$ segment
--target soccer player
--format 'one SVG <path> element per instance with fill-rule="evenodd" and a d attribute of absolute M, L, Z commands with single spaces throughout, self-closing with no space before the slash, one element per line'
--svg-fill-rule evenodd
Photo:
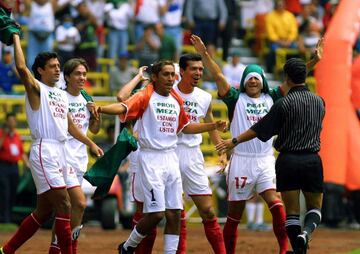
<path fill-rule="evenodd" d="M 86 207 L 86 199 L 81 187 L 83 176 L 87 169 L 88 157 L 86 146 L 68 133 L 68 139 L 65 144 L 66 150 L 66 163 L 69 174 L 75 174 L 77 177 L 70 177 L 66 183 L 71 203 L 71 218 L 72 240 L 72 246 L 73 254 L 77 254 L 77 245 L 78 239 L 82 226 L 81 224 L 84 211 Z M 82 132 L 85 136 L 89 128 L 92 133 L 97 134 L 100 128 L 100 119 L 95 119 L 87 108 L 87 104 L 92 102 L 92 98 L 83 90 L 86 79 L 86 75 L 89 68 L 88 67 L 84 59 L 78 58 L 74 58 L 67 61 L 64 66 L 64 77 L 66 85 L 66 93 L 69 105 L 68 104 L 70 114 L 74 123 Z M 57 240 L 55 234 L 49 250 L 49 254 L 56 254 L 60 253 L 60 249 L 57 243 Z"/>
<path fill-rule="evenodd" d="M 173 89 L 175 78 L 175 71 L 174 64 L 170 61 L 160 61 L 151 66 L 151 76 L 152 82 L 125 102 L 105 106 L 95 107 L 94 114 L 103 113 L 120 115 L 122 121 L 137 119 L 139 125 L 137 129 L 139 138 L 140 150 L 138 157 L 140 168 L 140 175 L 144 196 L 144 216 L 132 231 L 127 241 L 119 245 L 119 253 L 132 253 L 144 237 L 166 216 L 166 223 L 164 237 L 164 253 L 176 253 L 179 240 L 179 233 L 180 211 L 183 207 L 182 202 L 182 187 L 179 166 L 179 160 L 176 154 L 175 150 L 178 139 L 177 134 L 181 131 L 185 133 L 199 133 L 218 129 L 222 131 L 225 127 L 225 123 L 221 121 L 214 123 L 206 123 L 202 124 L 194 123 L 189 124 L 188 118 L 183 108 L 183 102 L 181 98 Z"/>
<path fill-rule="evenodd" d="M 56 53 L 45 52 L 38 54 L 32 67 L 34 77 L 26 65 L 20 42 L 20 38 L 18 34 L 13 34 L 14 49 L 15 55 L 15 64 L 26 90 L 26 110 L 28 122 L 33 142 L 30 153 L 30 160 L 31 170 L 37 190 L 37 204 L 36 208 L 29 216 L 24 219 L 15 235 L 0 249 L 0 253 L 12 254 L 37 231 L 43 222 L 45 222 L 55 211 L 55 232 L 57 236 L 60 249 L 62 254 L 72 254 L 72 247 L 70 217 L 71 211 L 70 197 L 66 189 L 66 179 L 72 177 L 77 177 L 68 173 L 66 166 L 65 149 L 65 143 L 68 131 L 73 136 L 83 143 L 89 146 L 92 152 L 98 156 L 103 154 L 102 150 L 76 127 L 68 113 L 68 101 L 65 92 L 55 87 L 60 75 L 60 65 Z"/>
<path fill-rule="evenodd" d="M 212 192 L 209 186 L 209 181 L 204 168 L 204 159 L 200 147 L 202 140 L 201 134 L 188 134 L 180 133 L 178 137 L 178 143 L 176 151 L 180 159 L 180 168 L 184 192 L 191 197 L 197 208 L 202 219 L 206 236 L 213 249 L 216 254 L 225 253 L 225 247 L 222 232 L 217 220 L 212 202 Z M 199 54 L 186 54 L 181 56 L 179 61 L 181 80 L 174 88 L 182 98 L 184 102 L 184 108 L 192 123 L 199 123 L 203 118 L 205 123 L 214 123 L 211 103 L 212 95 L 199 88 L 198 84 L 202 76 L 204 67 Z M 185 213 L 182 211 L 180 238 L 178 250 L 178 254 L 186 253 L 186 228 Z M 217 144 L 221 139 L 217 131 L 208 132 L 213 144 Z M 222 157 L 224 161 L 225 154 Z"/>
<path fill-rule="evenodd" d="M 322 162 L 318 152 L 320 149 L 320 134 L 322 127 L 322 123 L 325 113 L 325 103 L 322 98 L 310 92 L 305 86 L 305 82 L 307 69 L 303 60 L 294 58 L 290 58 L 284 66 L 285 80 L 284 86 L 288 89 L 287 95 L 282 99 L 276 102 L 267 115 L 252 126 L 230 140 L 221 141 L 216 147 L 218 151 L 222 152 L 233 149 L 244 142 L 257 138 L 264 142 L 268 141 L 273 135 L 278 135 L 275 143 L 275 147 L 280 153 L 276 162 L 276 174 L 277 190 L 280 191 L 286 208 L 287 222 L 286 228 L 295 254 L 306 254 L 310 237 L 313 232 L 321 220 L 321 208 L 323 193 L 323 171 Z M 304 225 L 302 229 L 299 221 L 300 207 L 299 196 L 301 190 L 304 195 L 306 204 L 307 212 L 304 219 Z"/>

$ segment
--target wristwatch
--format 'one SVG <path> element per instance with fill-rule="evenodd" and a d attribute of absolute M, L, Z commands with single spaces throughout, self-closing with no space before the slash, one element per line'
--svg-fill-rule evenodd
<path fill-rule="evenodd" d="M 234 138 L 230 141 L 235 145 L 239 144 L 238 143 L 238 142 L 237 138 Z"/>

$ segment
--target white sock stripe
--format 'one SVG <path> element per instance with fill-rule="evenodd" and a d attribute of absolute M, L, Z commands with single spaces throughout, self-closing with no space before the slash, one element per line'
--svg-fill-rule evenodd
<path fill-rule="evenodd" d="M 268 209 L 270 210 L 277 206 L 282 206 L 284 205 L 280 202 L 278 202 L 274 204 Z"/>
<path fill-rule="evenodd" d="M 306 216 L 311 213 L 317 213 L 315 214 L 319 215 L 321 221 L 322 216 L 321 213 L 322 212 L 318 209 L 312 209 L 308 211 L 305 216 Z"/>
<path fill-rule="evenodd" d="M 285 222 L 285 226 L 289 226 L 293 225 L 300 226 L 300 220 L 286 220 Z"/>
<path fill-rule="evenodd" d="M 134 232 L 137 236 L 141 238 L 145 238 L 146 236 L 147 235 L 143 235 L 138 232 L 135 226 L 134 228 Z"/>
<path fill-rule="evenodd" d="M 38 222 L 38 221 L 33 214 L 32 212 L 31 215 L 31 216 L 36 223 L 40 226 L 42 225 Z"/>
<path fill-rule="evenodd" d="M 55 218 L 56 220 L 69 221 L 70 221 L 70 218 L 56 217 Z"/>
<path fill-rule="evenodd" d="M 229 216 L 227 216 L 227 220 L 228 219 L 232 220 L 236 222 L 240 222 L 240 220 L 235 219 Z"/>

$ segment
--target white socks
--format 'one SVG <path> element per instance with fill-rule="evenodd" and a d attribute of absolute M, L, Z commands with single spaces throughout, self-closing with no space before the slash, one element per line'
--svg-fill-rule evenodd
<path fill-rule="evenodd" d="M 175 235 L 165 234 L 164 237 L 164 254 L 176 254 L 177 249 L 179 241 L 179 235 Z"/>
<path fill-rule="evenodd" d="M 134 227 L 134 228 L 126 242 L 124 244 L 124 249 L 125 247 L 126 251 L 129 246 L 131 247 L 136 248 L 139 243 L 147 236 L 145 235 L 141 235 L 136 229 L 136 227 Z"/>

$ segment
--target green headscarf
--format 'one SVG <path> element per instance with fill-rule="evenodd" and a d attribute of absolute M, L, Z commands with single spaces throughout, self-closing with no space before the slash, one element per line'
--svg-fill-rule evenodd
<path fill-rule="evenodd" d="M 7 8 L 0 0 L 0 41 L 9 46 L 12 45 L 13 41 L 13 34 L 16 33 L 20 35 L 21 33 L 21 29 L 19 25 L 10 17 L 11 15 L 11 9 Z"/>
<path fill-rule="evenodd" d="M 249 64 L 245 69 L 242 76 L 240 84 L 240 92 L 245 92 L 245 79 L 247 75 L 253 72 L 257 73 L 262 77 L 262 81 L 263 87 L 261 91 L 263 93 L 269 93 L 269 87 L 265 76 L 264 71 L 261 67 L 261 66 L 254 64 Z"/>

